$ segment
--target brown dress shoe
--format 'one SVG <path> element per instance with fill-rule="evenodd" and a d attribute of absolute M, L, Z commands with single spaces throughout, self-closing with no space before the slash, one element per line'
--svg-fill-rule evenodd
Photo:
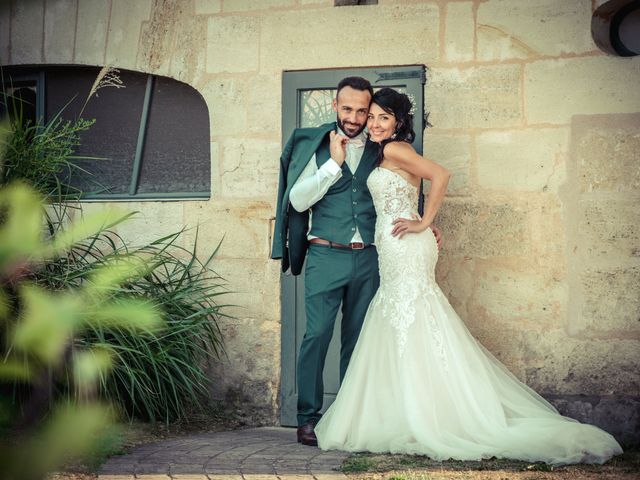
<path fill-rule="evenodd" d="M 314 446 L 318 445 L 316 436 L 314 430 L 314 423 L 308 423 L 297 428 L 297 439 L 298 443 L 302 443 L 303 445 Z"/>

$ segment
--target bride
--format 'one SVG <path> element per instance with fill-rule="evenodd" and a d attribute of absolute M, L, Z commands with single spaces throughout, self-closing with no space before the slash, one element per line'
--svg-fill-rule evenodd
<path fill-rule="evenodd" d="M 435 272 L 438 250 L 435 238 L 430 228 L 445 194 L 449 173 L 445 168 L 418 155 L 411 146 L 413 135 L 410 98 L 388 87 L 374 94 L 367 124 L 371 139 L 381 145 L 380 163 L 367 180 L 377 214 L 375 241 L 379 257 L 380 287 L 370 304 L 361 333 L 336 400 L 314 429 L 321 449 L 419 454 L 438 460 L 451 459 L 469 460 L 495 457 L 547 462 L 556 465 L 582 462 L 602 463 L 623 450 L 611 435 L 597 428 L 560 415 L 553 406 L 520 381 L 471 335 L 436 283 Z M 423 218 L 416 216 L 420 178 L 430 179 L 431 185 Z"/>

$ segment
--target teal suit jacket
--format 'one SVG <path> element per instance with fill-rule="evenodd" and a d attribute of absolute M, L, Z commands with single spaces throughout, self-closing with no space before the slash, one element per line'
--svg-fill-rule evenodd
<path fill-rule="evenodd" d="M 307 237 L 309 218 L 309 211 L 297 212 L 290 204 L 289 196 L 291 189 L 313 155 L 329 132 L 336 129 L 336 123 L 332 122 L 315 128 L 302 128 L 294 130 L 286 145 L 280 158 L 280 167 L 275 226 L 271 258 L 276 259 L 282 259 L 282 272 L 286 271 L 290 266 L 292 275 L 297 275 L 301 272 L 308 245 Z"/>

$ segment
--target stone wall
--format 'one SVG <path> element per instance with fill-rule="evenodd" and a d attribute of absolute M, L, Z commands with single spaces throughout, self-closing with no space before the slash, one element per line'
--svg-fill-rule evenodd
<path fill-rule="evenodd" d="M 230 298 L 236 318 L 223 324 L 230 358 L 210 370 L 214 383 L 212 397 L 241 400 L 252 423 L 277 424 L 280 363 L 279 264 L 268 259 L 281 139 L 281 75 L 283 70 L 389 65 L 424 64 L 429 68 L 425 96 L 433 127 L 425 134 L 425 154 L 454 171 L 447 199 L 436 222 L 445 232 L 445 245 L 438 268 L 439 281 L 473 334 L 517 375 L 568 414 L 603 426 L 627 442 L 638 441 L 640 424 L 640 208 L 640 88 L 640 59 L 611 58 L 598 51 L 590 36 L 590 14 L 600 2 L 588 0 L 486 0 L 460 1 L 381 0 L 374 6 L 334 7 L 331 0 L 30 0 L 0 3 L 0 58 L 4 64 L 103 64 L 173 77 L 192 85 L 204 96 L 211 114 L 212 192 L 211 201 L 130 203 L 142 215 L 125 233 L 135 239 L 200 223 L 202 253 L 209 251 L 225 236 L 216 265 L 237 293 Z"/>

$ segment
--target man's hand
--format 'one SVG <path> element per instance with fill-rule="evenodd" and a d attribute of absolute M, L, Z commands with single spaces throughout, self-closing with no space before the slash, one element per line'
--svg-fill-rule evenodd
<path fill-rule="evenodd" d="M 339 135 L 336 131 L 330 131 L 330 154 L 332 159 L 340 166 L 344 163 L 346 155 L 346 145 L 348 141 L 348 137 L 343 135 Z"/>
<path fill-rule="evenodd" d="M 438 249 L 441 249 L 442 245 L 442 237 L 440 229 L 433 225 L 430 226 L 430 227 L 436 239 L 438 247 Z"/>

